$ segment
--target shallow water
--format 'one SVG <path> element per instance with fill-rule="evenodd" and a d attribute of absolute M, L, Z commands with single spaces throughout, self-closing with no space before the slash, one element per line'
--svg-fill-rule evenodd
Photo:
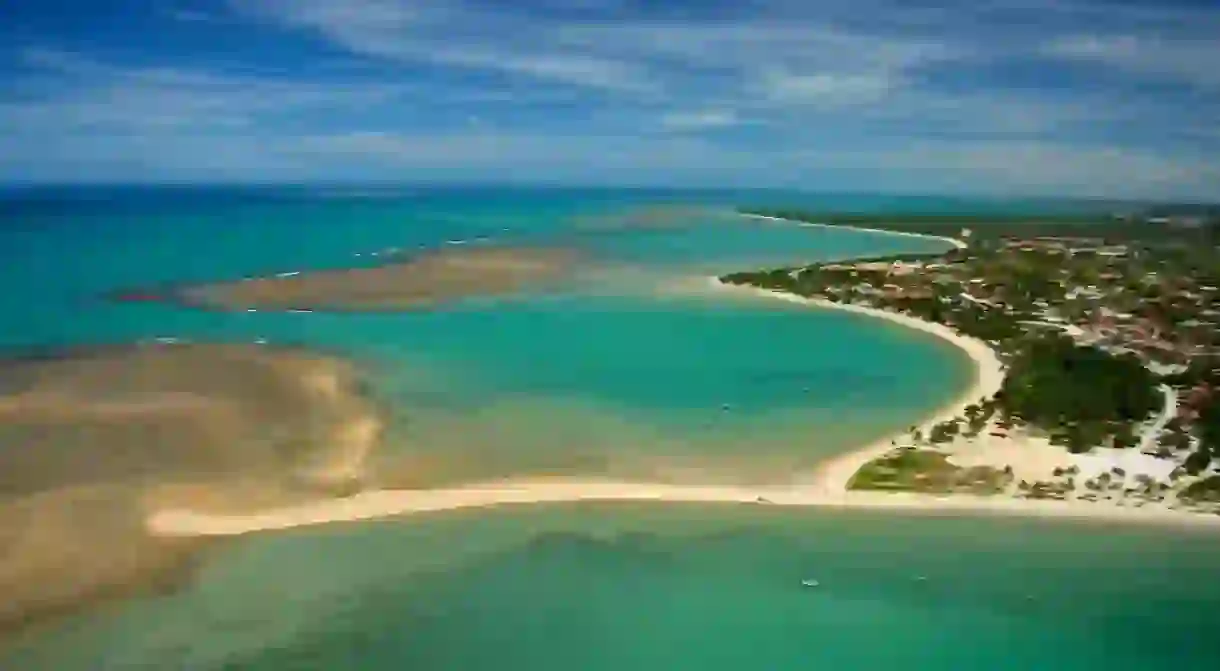
<path fill-rule="evenodd" d="M 607 504 L 512 508 L 340 526 L 244 541 L 220 551 L 193 586 L 177 597 L 112 606 L 54 634 L 54 647 L 35 640 L 7 657 L 10 668 L 47 669 L 187 668 L 192 669 L 728 669 L 732 668 L 943 669 L 1207 669 L 1220 663 L 1213 616 L 1220 599 L 1220 539 L 1210 535 L 1012 519 L 911 517 L 734 506 Z"/>
<path fill-rule="evenodd" d="M 918 240 L 750 222 L 726 214 L 727 205 L 762 196 L 741 194 L 476 190 L 364 194 L 339 191 L 94 191 L 44 202 L 4 201 L 0 213 L 0 345 L 19 347 L 158 337 L 302 343 L 357 358 L 399 417 L 380 458 L 386 471 L 403 470 L 416 484 L 518 473 L 611 473 L 642 477 L 780 479 L 828 455 L 913 422 L 969 384 L 969 361 L 942 341 L 858 316 L 709 293 L 703 274 L 748 268 L 941 247 Z M 1208 536 L 1009 519 L 942 519 L 725 506 L 567 505 L 455 513 L 242 539 L 217 551 L 192 584 L 176 595 L 111 604 L 37 632 L 0 655 L 2 669 L 629 669 L 810 668 L 861 669 L 1208 669 L 1220 666 L 1214 615 L 1220 602 L 1220 541 Z M 496 243 L 559 241 L 589 251 L 592 263 L 565 290 L 498 301 L 469 300 L 442 310 L 400 315 L 214 314 L 154 305 L 111 305 L 96 299 L 101 291 L 130 286 L 372 262 L 369 252 L 484 236 Z M 861 209 L 945 209 L 959 203 L 784 196 L 770 203 Z M 702 206 L 659 229 L 588 230 L 587 222 L 623 222 L 657 203 Z"/>
<path fill-rule="evenodd" d="M 100 191 L 93 198 L 8 207 L 0 238 L 0 283 L 38 290 L 0 292 L 0 345 L 48 345 L 163 337 L 300 343 L 355 357 L 366 365 L 374 389 L 394 407 L 397 419 L 378 463 L 416 484 L 536 472 L 597 472 L 646 477 L 675 471 L 774 479 L 856 444 L 876 439 L 932 410 L 970 383 L 970 364 L 959 352 L 932 337 L 878 325 L 857 316 L 805 309 L 776 301 L 729 299 L 709 292 L 703 275 L 739 269 L 882 253 L 943 249 L 944 243 L 751 221 L 733 214 L 722 195 L 563 191 L 429 191 L 372 199 L 344 193 L 206 191 L 168 196 L 162 191 Z M 590 260 L 565 288 L 495 300 L 474 298 L 437 310 L 397 315 L 210 313 L 154 304 L 112 304 L 99 299 L 104 291 L 166 282 L 215 280 L 263 273 L 379 262 L 374 251 L 423 249 L 459 239 L 489 244 L 545 243 L 575 246 Z"/>

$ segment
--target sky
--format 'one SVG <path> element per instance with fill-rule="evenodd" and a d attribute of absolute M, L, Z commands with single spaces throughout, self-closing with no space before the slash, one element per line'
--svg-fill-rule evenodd
<path fill-rule="evenodd" d="M 789 188 L 816 190 L 1220 200 L 1220 0 L 0 0 L 0 182 L 491 182 Z"/>

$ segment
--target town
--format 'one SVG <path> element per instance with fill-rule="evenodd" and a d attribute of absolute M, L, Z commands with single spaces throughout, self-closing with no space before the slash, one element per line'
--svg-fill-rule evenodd
<path fill-rule="evenodd" d="M 896 256 L 727 275 L 722 280 L 844 304 L 884 309 L 939 323 L 989 344 L 1005 367 L 1004 389 L 967 409 L 966 416 L 912 434 L 912 444 L 877 463 L 883 478 L 862 471 L 856 485 L 870 479 L 873 488 L 933 491 L 1011 492 L 1022 497 L 1094 500 L 1098 498 L 1138 499 L 1137 504 L 1164 503 L 1220 514 L 1220 431 L 1220 256 L 1213 246 L 1194 244 L 1199 227 L 1188 227 L 1184 237 L 1154 223 L 1089 224 L 1091 236 L 1080 235 L 1081 225 L 1071 224 L 1069 235 L 1053 235 L 1054 224 L 1030 227 L 1015 223 L 952 227 L 919 223 L 916 231 L 951 238 L 956 246 L 947 253 Z M 955 469 L 934 449 L 939 445 L 981 436 L 1003 439 L 1016 429 L 1037 435 L 1075 455 L 1099 450 L 1129 450 L 1164 463 L 1128 478 L 1122 467 L 1077 482 L 1078 467 L 1055 468 L 1054 478 L 1016 482 L 1011 468 Z M 1144 236 L 1131 226 L 1144 226 Z"/>

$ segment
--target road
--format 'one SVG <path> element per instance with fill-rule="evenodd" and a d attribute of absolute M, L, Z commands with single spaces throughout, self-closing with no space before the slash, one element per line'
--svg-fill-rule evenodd
<path fill-rule="evenodd" d="M 1170 386 L 1162 384 L 1158 387 L 1164 398 L 1164 404 L 1160 414 L 1154 422 L 1142 434 L 1138 447 L 1141 452 L 1151 451 L 1156 445 L 1157 441 L 1168 422 L 1176 415 L 1178 400 L 1176 391 Z"/>

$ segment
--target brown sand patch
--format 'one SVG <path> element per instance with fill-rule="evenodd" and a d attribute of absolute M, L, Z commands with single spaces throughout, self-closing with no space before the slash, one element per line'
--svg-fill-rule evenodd
<path fill-rule="evenodd" d="M 380 440 L 382 411 L 361 394 L 354 366 L 342 360 L 302 350 L 241 345 L 157 345 L 97 348 L 0 361 L 0 595 L 0 628 L 11 629 L 99 598 L 149 585 L 187 566 L 192 545 L 150 538 L 144 525 L 148 512 L 172 505 L 227 512 L 294 503 L 360 487 L 365 460 Z"/>
<path fill-rule="evenodd" d="M 0 398 L 0 497 L 19 496 L 60 487 L 120 482 L 131 484 L 224 479 L 255 474 L 274 476 L 322 459 L 334 449 L 344 455 L 350 471 L 350 455 L 366 455 L 369 445 L 352 446 L 356 437 L 375 442 L 377 433 L 366 431 L 353 438 L 348 427 L 376 422 L 377 410 L 356 392 L 355 370 L 347 362 L 302 351 L 239 345 L 176 345 L 98 349 L 56 358 L 0 361 L 8 393 Z"/>
<path fill-rule="evenodd" d="M 320 271 L 187 287 L 177 292 L 177 297 L 188 303 L 224 309 L 260 309 L 275 310 L 298 309 L 341 311 L 390 311 L 429 306 L 466 296 L 508 294 L 521 290 L 528 285 L 560 279 L 576 268 L 577 254 L 571 250 L 535 248 L 472 248 L 431 252 L 410 260 L 375 267 Z"/>
<path fill-rule="evenodd" d="M 144 512 L 127 489 L 112 487 L 66 489 L 42 493 L 0 505 L 0 595 L 0 633 L 13 632 L 58 615 L 69 613 L 95 600 L 167 587 L 175 583 L 192 564 L 193 552 L 204 545 L 198 540 L 156 538 L 146 533 Z"/>
<path fill-rule="evenodd" d="M 629 211 L 582 217 L 574 221 L 574 227 L 578 230 L 593 232 L 625 230 L 661 230 L 685 228 L 723 213 L 714 211 L 704 206 L 672 204 L 633 208 Z"/>

